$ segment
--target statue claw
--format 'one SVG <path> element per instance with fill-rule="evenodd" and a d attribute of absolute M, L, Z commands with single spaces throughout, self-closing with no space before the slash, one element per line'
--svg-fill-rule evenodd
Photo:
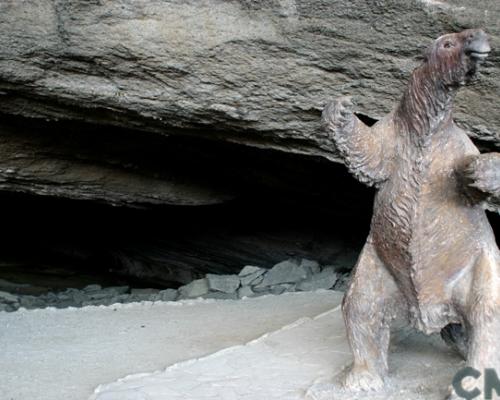
<path fill-rule="evenodd" d="M 349 97 L 343 97 L 340 99 L 339 100 L 341 106 L 346 108 L 349 109 L 353 107 L 354 105 L 353 100 L 352 102 L 352 97 L 348 96 Z"/>

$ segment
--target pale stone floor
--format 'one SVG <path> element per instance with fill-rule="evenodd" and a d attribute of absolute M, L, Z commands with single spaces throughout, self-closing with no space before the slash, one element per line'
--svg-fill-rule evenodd
<path fill-rule="evenodd" d="M 8 400 L 60 400 L 64 399 L 123 400 L 216 400 L 373 399 L 407 399 L 424 400 L 442 399 L 454 373 L 461 365 L 459 358 L 446 348 L 438 337 L 401 336 L 391 345 L 390 366 L 392 376 L 385 392 L 352 394 L 341 390 L 338 381 L 351 360 L 339 307 L 341 292 L 319 291 L 286 294 L 234 301 L 199 300 L 168 303 L 145 303 L 57 310 L 53 309 L 0 313 L 0 367 L 1 373 L 0 388 L 1 398 Z"/>

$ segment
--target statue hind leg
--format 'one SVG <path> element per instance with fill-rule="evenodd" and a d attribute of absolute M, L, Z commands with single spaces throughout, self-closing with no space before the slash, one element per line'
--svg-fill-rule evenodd
<path fill-rule="evenodd" d="M 462 304 L 466 328 L 468 332 L 468 340 L 466 365 L 475 369 L 481 373 L 481 379 L 466 381 L 463 385 L 466 390 L 472 390 L 476 387 L 483 391 L 484 387 L 483 380 L 486 369 L 494 369 L 500 377 L 500 292 L 500 259 L 497 249 L 493 252 L 484 250 L 477 259 L 472 274 L 472 282 L 466 280 L 461 284 L 468 285 L 468 294 Z M 449 399 L 460 399 L 452 390 Z M 484 392 L 480 395 L 485 396 Z M 481 399 L 486 397 L 477 397 Z"/>
<path fill-rule="evenodd" d="M 345 379 L 344 384 L 347 389 L 354 390 L 377 390 L 383 387 L 385 375 L 387 374 L 387 357 L 390 335 L 390 325 L 396 314 L 402 311 L 406 313 L 406 304 L 392 277 L 378 256 L 369 238 L 363 249 L 356 265 L 351 283 L 343 301 L 342 308 L 349 342 L 354 358 L 353 364 Z"/>

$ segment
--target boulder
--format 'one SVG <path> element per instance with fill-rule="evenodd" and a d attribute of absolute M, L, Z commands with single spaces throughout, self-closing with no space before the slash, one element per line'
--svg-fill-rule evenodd
<path fill-rule="evenodd" d="M 245 266 L 240 272 L 239 274 L 241 285 L 242 286 L 259 284 L 263 279 L 263 275 L 267 270 L 263 268 L 252 266 Z"/>
<path fill-rule="evenodd" d="M 19 301 L 19 297 L 10 293 L 2 291 L 0 291 L 0 301 L 1 303 L 12 304 L 16 303 Z"/>
<path fill-rule="evenodd" d="M 160 291 L 159 289 L 151 288 L 133 288 L 135 289 L 131 289 L 131 294 L 134 295 L 148 295 L 150 296 L 158 294 Z"/>
<path fill-rule="evenodd" d="M 333 287 L 337 281 L 338 277 L 333 268 L 329 267 L 330 268 L 325 268 L 319 273 L 313 275 L 297 284 L 296 289 L 302 291 L 312 291 L 320 289 L 329 289 Z"/>
<path fill-rule="evenodd" d="M 238 299 L 238 294 L 236 293 L 213 292 L 212 292 L 209 293 L 204 295 L 201 297 L 207 299 L 228 300 L 234 300 Z"/>
<path fill-rule="evenodd" d="M 287 283 L 295 283 L 300 281 L 304 279 L 308 276 L 309 272 L 306 268 L 300 265 L 294 260 L 286 260 L 277 264 L 266 273 L 262 282 L 254 287 L 260 289 L 260 288 L 269 287 L 280 284 Z"/>
<path fill-rule="evenodd" d="M 240 285 L 240 278 L 235 275 L 225 275 L 207 274 L 206 277 L 208 284 L 210 290 L 219 292 L 228 293 L 235 293 Z"/>
<path fill-rule="evenodd" d="M 47 305 L 45 303 L 40 297 L 28 295 L 26 295 L 20 297 L 20 306 L 25 308 L 28 309 L 43 308 Z"/>
<path fill-rule="evenodd" d="M 0 312 L 10 312 L 15 310 L 15 307 L 12 305 L 8 304 L 4 304 L 0 303 Z"/>
<path fill-rule="evenodd" d="M 243 298 L 247 297 L 251 297 L 255 296 L 255 294 L 250 286 L 243 286 L 238 289 L 238 298 L 242 299 Z"/>
<path fill-rule="evenodd" d="M 102 286 L 98 284 L 90 284 L 86 286 L 82 289 L 85 292 L 94 292 L 102 290 Z"/>
<path fill-rule="evenodd" d="M 197 279 L 186 285 L 182 286 L 178 289 L 180 298 L 193 298 L 203 296 L 209 292 L 209 288 L 207 278 Z"/>
<path fill-rule="evenodd" d="M 279 285 L 275 285 L 271 286 L 269 290 L 271 294 L 278 295 L 279 295 L 287 291 L 294 291 L 295 287 L 295 285 L 293 284 L 277 284 Z"/>
<path fill-rule="evenodd" d="M 307 270 L 308 270 L 312 273 L 310 274 L 315 274 L 319 273 L 321 269 L 319 264 L 318 262 L 314 260 L 302 259 L 300 265 Z"/>
<path fill-rule="evenodd" d="M 177 298 L 179 294 L 177 290 L 168 288 L 170 289 L 161 290 L 159 294 L 160 295 L 159 297 L 161 301 L 175 301 Z"/>
<path fill-rule="evenodd" d="M 242 277 L 247 276 L 253 274 L 257 272 L 265 272 L 265 269 L 255 266 L 248 265 L 244 267 L 243 267 L 239 273 L 238 272 L 238 276 Z"/>

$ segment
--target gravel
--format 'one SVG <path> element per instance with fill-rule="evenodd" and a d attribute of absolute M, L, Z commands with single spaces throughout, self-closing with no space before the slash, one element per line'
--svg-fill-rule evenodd
<path fill-rule="evenodd" d="M 208 299 L 231 300 L 268 295 L 278 295 L 286 292 L 301 291 L 314 291 L 322 289 L 331 289 L 345 291 L 348 283 L 349 273 L 340 273 L 357 257 L 350 255 L 339 260 L 341 264 L 322 266 L 317 261 L 306 259 L 289 259 L 276 264 L 270 269 L 250 265 L 244 266 L 238 274 L 230 275 L 222 275 L 208 274 L 203 278 L 195 280 L 177 289 L 169 288 L 162 290 L 155 288 L 131 288 L 127 286 L 119 286 L 103 287 L 97 283 L 86 286 L 82 289 L 72 288 L 57 292 L 50 291 L 37 296 L 33 295 L 14 294 L 7 291 L 0 291 L 0 311 L 12 312 L 21 307 L 28 309 L 51 307 L 59 308 L 106 305 L 147 301 L 163 301 L 167 302 L 185 299 L 203 298 Z M 3 280 L 2 288 L 16 288 L 20 285 Z"/>

